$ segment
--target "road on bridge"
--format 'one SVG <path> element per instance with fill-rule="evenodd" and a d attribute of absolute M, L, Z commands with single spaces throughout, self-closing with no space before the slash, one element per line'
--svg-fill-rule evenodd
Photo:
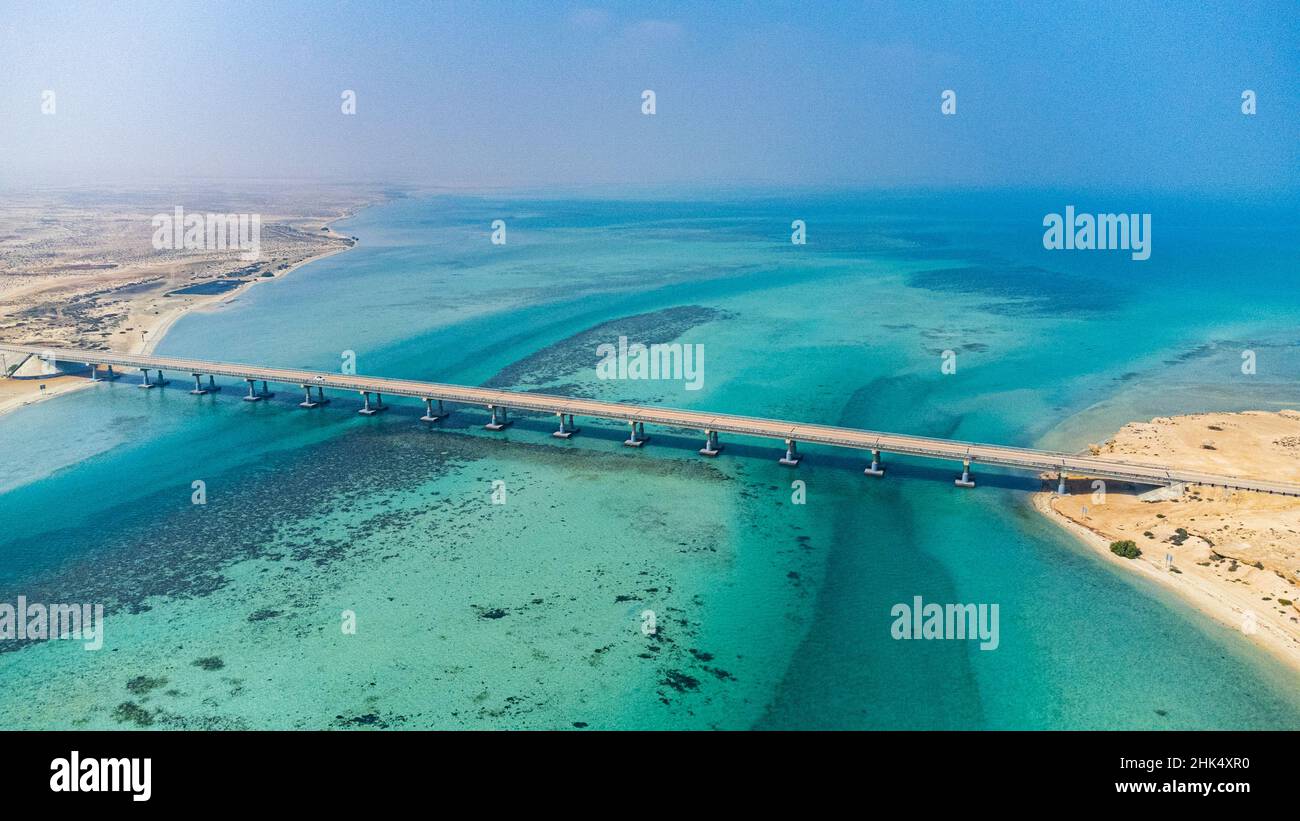
<path fill-rule="evenodd" d="M 786 442 L 821 444 L 884 453 L 890 453 L 1124 481 L 1156 486 L 1183 483 L 1300 496 L 1300 484 L 1259 480 L 1177 469 L 1167 466 L 1134 463 L 1036 449 L 1012 447 L 736 415 L 429 382 L 201 360 L 89 350 L 0 344 L 0 350 L 49 358 L 59 362 L 80 363 L 262 381 L 431 400 L 483 407 L 616 420 L 633 425 L 649 424 L 782 440 Z"/>

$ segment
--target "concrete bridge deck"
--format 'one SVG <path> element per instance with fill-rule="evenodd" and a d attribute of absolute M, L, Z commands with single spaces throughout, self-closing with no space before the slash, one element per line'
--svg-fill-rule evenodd
<path fill-rule="evenodd" d="M 976 443 L 754 417 L 418 381 L 147 355 L 135 355 L 84 349 L 53 348 L 0 344 L 0 351 L 40 356 L 62 362 L 141 370 L 148 385 L 150 371 L 165 372 L 194 375 L 196 394 L 217 386 L 200 383 L 200 377 L 227 377 L 248 381 L 251 400 L 267 395 L 253 393 L 253 382 L 299 385 L 306 391 L 305 408 L 324 403 L 324 389 L 351 391 L 364 397 L 363 414 L 383 410 L 382 395 L 424 399 L 429 410 L 424 419 L 435 422 L 443 414 L 434 412 L 432 402 L 479 406 L 492 411 L 491 430 L 507 426 L 507 409 L 556 415 L 561 422 L 557 436 L 573 435 L 573 416 L 616 420 L 630 425 L 629 446 L 642 444 L 644 424 L 699 430 L 705 434 L 704 455 L 715 455 L 720 449 L 718 432 L 780 440 L 786 444 L 785 464 L 798 464 L 797 443 L 812 443 L 870 451 L 873 459 L 867 474 L 880 475 L 879 454 L 889 453 L 956 461 L 964 465 L 959 485 L 972 486 L 967 472 L 971 463 L 1129 482 L 1154 486 L 1184 483 L 1300 497 L 1300 483 L 1263 481 L 1035 449 Z M 370 405 L 370 394 L 378 396 L 378 406 Z"/>

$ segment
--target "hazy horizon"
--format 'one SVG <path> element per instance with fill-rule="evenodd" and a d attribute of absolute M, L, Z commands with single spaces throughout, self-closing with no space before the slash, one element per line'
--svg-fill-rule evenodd
<path fill-rule="evenodd" d="M 636 4 L 383 6 L 304 4 L 270 7 L 234 2 L 220 17 L 188 3 L 138 3 L 129 8 L 13 6 L 0 31 L 0 45 L 11 63 L 0 89 L 0 184 L 8 187 L 279 179 L 341 183 L 360 181 L 462 189 L 629 186 L 820 187 L 1062 187 L 1275 194 L 1295 191 L 1300 173 L 1295 138 L 1300 121 L 1300 15 L 1283 3 L 1231 9 L 1173 8 L 1157 4 L 1108 4 L 1036 8 L 839 3 L 808 9 L 666 3 L 642 11 Z M 956 115 L 940 114 L 941 93 L 950 88 L 958 95 Z M 1257 114 L 1240 111 L 1245 88 L 1257 93 Z M 655 90 L 656 113 L 641 113 L 644 89 Z M 356 92 L 355 114 L 341 113 L 346 90 Z M 55 92 L 53 114 L 42 112 L 47 90 Z"/>

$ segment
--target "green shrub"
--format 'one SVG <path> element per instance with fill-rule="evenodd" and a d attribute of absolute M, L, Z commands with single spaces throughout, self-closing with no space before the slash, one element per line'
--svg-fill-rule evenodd
<path fill-rule="evenodd" d="M 1110 548 L 1113 553 L 1124 558 L 1134 559 L 1140 556 L 1141 552 L 1133 540 L 1129 540 L 1111 542 Z"/>

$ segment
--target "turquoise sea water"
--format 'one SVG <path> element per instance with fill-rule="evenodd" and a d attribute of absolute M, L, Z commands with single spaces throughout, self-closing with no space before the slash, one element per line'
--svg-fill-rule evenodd
<path fill-rule="evenodd" d="M 502 435 L 483 431 L 484 412 L 465 408 L 432 428 L 417 421 L 420 405 L 395 399 L 389 414 L 361 418 L 350 395 L 309 413 L 288 385 L 271 402 L 241 403 L 242 383 L 214 397 L 191 397 L 180 374 L 170 389 L 139 391 L 124 378 L 0 417 L 0 601 L 103 602 L 109 608 L 104 651 L 88 653 L 72 641 L 0 648 L 0 727 L 1174 728 L 1300 728 L 1300 690 L 1293 675 L 1238 634 L 1094 557 L 1027 507 L 1036 478 L 977 469 L 976 491 L 954 489 L 955 466 L 890 458 L 888 479 L 864 478 L 860 454 L 810 447 L 797 470 L 778 466 L 776 443 L 730 440 L 718 460 L 701 459 L 697 432 L 652 430 L 647 448 L 622 448 L 625 429 L 588 419 L 570 442 L 552 439 L 553 419 L 522 417 Z M 176 324 L 158 353 L 334 370 L 352 351 L 358 373 L 497 385 L 1075 451 L 1132 420 L 1165 413 L 1300 406 L 1294 210 L 1189 201 L 948 192 L 657 199 L 438 198 L 400 201 L 365 211 L 341 226 L 361 244 Z M 1125 253 L 1043 251 L 1041 218 L 1065 208 L 1153 212 L 1153 258 L 1135 263 Z M 890 607 L 920 594 L 926 601 L 999 604 L 1000 647 L 982 652 L 973 641 L 893 641 Z M 702 390 L 672 381 L 599 381 L 593 339 L 702 344 L 705 354 Z M 789 243 L 791 220 L 807 221 L 808 245 Z M 506 246 L 488 242 L 492 219 L 508 223 Z M 1241 350 L 1256 351 L 1258 373 L 1240 373 Z M 941 373 L 942 352 L 957 352 L 957 373 Z M 205 482 L 207 504 L 192 504 L 193 481 Z M 341 630 L 345 610 L 356 615 L 355 635 Z M 657 632 L 644 635 L 644 612 L 653 610 Z M 803 481 L 806 504 L 794 504 L 794 479 Z"/>

